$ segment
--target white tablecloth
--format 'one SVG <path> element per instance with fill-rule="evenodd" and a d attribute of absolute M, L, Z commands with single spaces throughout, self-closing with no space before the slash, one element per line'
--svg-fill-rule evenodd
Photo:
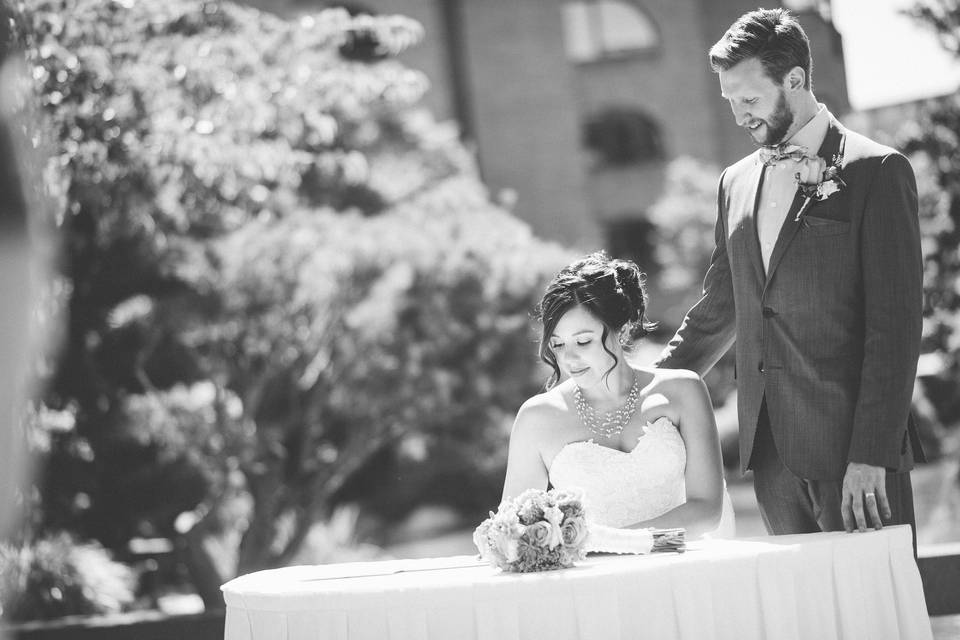
<path fill-rule="evenodd" d="M 919 572 L 913 558 L 909 527 L 900 526 L 868 533 L 834 533 L 693 542 L 686 553 L 643 556 L 590 556 L 574 568 L 534 574 L 504 574 L 467 556 L 433 559 L 293 567 L 245 575 L 222 586 L 226 605 L 225 640 L 449 640 L 580 639 L 591 640 L 676 639 L 693 640 L 808 639 L 920 640 L 932 638 Z"/>

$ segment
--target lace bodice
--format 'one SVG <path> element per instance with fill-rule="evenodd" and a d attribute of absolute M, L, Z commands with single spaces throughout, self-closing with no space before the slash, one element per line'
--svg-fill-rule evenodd
<path fill-rule="evenodd" d="M 584 503 L 588 519 L 610 527 L 622 527 L 654 518 L 684 503 L 686 499 L 685 480 L 686 450 L 682 437 L 673 423 L 665 416 L 643 427 L 644 434 L 630 452 L 624 452 L 599 445 L 591 441 L 569 443 L 554 458 L 549 471 L 550 482 L 555 488 L 569 489 L 578 488 L 584 492 Z M 735 533 L 735 518 L 729 495 L 724 486 L 722 515 L 717 529 L 706 537 L 733 537 Z"/>
<path fill-rule="evenodd" d="M 686 497 L 684 478 L 686 459 L 685 445 L 677 429 L 668 418 L 662 417 L 643 427 L 644 434 L 630 452 L 624 452 L 587 441 L 576 442 L 565 445 L 555 457 L 549 471 L 550 482 L 556 488 L 580 488 L 584 493 L 584 505 L 589 518 L 601 524 L 613 527 L 621 527 L 653 518 L 683 503 Z"/>

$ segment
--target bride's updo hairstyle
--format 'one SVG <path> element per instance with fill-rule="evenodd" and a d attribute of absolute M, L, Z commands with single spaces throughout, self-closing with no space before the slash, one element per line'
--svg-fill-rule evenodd
<path fill-rule="evenodd" d="M 550 338 L 557 324 L 566 312 L 578 306 L 582 307 L 603 324 L 602 347 L 614 358 L 614 365 L 604 374 L 608 376 L 618 363 L 617 356 L 608 349 L 606 341 L 611 332 L 616 333 L 623 348 L 628 351 L 634 344 L 656 326 L 645 318 L 647 299 L 645 276 L 633 261 L 618 259 L 612 259 L 602 250 L 581 258 L 561 269 L 549 284 L 536 309 L 536 316 L 542 325 L 539 353 L 542 360 L 553 369 L 553 374 L 546 384 L 547 390 L 559 382 L 561 374 L 555 355 L 550 345 Z"/>

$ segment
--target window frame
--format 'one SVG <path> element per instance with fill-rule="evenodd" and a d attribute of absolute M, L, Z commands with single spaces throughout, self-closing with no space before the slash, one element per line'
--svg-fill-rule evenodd
<path fill-rule="evenodd" d="M 561 6 L 561 11 L 565 12 L 570 5 L 581 5 L 586 15 L 588 42 L 593 53 L 588 57 L 580 58 L 571 53 L 569 42 L 565 42 L 565 49 L 568 60 L 575 65 L 587 65 L 604 62 L 640 58 L 650 58 L 659 56 L 662 51 L 662 30 L 647 8 L 634 0 L 567 0 Z M 645 46 L 614 48 L 608 46 L 608 38 L 604 29 L 604 17 L 600 6 L 601 2 L 624 5 L 635 11 L 639 17 L 651 30 L 653 43 Z M 566 40 L 568 31 L 564 24 L 564 36 Z M 569 20 L 565 14 L 563 20 Z"/>

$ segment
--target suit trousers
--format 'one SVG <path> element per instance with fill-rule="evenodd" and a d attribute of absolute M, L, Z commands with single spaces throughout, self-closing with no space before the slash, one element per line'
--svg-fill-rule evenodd
<path fill-rule="evenodd" d="M 761 407 L 754 444 L 749 466 L 754 475 L 754 488 L 763 521 L 768 532 L 773 535 L 845 530 L 841 513 L 842 491 L 842 478 L 834 480 L 811 480 L 796 476 L 782 463 L 773 439 L 765 398 Z M 909 472 L 896 473 L 888 471 L 886 475 L 886 491 L 892 514 L 890 518 L 883 520 L 884 524 L 910 524 L 914 532 L 914 547 L 916 551 L 916 532 L 912 488 Z"/>

